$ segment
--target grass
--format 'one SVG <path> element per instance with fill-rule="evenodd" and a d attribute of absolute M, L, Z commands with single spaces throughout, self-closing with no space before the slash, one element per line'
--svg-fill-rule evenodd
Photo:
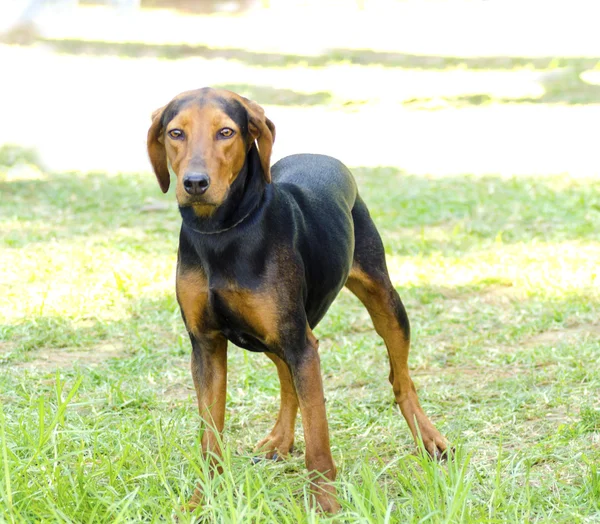
<path fill-rule="evenodd" d="M 211 480 L 200 457 L 198 422 L 188 366 L 189 346 L 172 290 L 179 219 L 171 195 L 161 196 L 151 174 L 65 174 L 7 177 L 8 166 L 20 160 L 17 152 L 5 151 L 0 186 L 3 197 L 0 299 L 0 508 L 4 522 L 100 522 L 165 521 L 177 514 L 185 523 L 191 520 L 179 511 L 198 481 L 210 495 L 199 513 L 208 522 L 600 522 L 600 377 L 598 369 L 600 295 L 597 280 L 600 220 L 600 184 L 597 180 L 565 177 L 484 177 L 422 178 L 399 172 L 396 168 L 353 169 L 385 240 L 390 269 L 412 319 L 414 338 L 411 367 L 425 409 L 458 449 L 455 457 L 443 465 L 427 461 L 415 453 L 406 425 L 397 412 L 387 378 L 385 347 L 372 330 L 363 307 L 344 291 L 317 330 L 320 339 L 333 453 L 339 469 L 338 483 L 342 512 L 336 519 L 316 514 L 308 506 L 301 431 L 298 426 L 298 450 L 287 462 L 251 464 L 252 446 L 269 431 L 277 408 L 278 384 L 268 359 L 230 347 L 224 475 Z M 146 203 L 169 202 L 167 210 L 142 212 Z M 34 161 L 28 152 L 21 160 Z"/>

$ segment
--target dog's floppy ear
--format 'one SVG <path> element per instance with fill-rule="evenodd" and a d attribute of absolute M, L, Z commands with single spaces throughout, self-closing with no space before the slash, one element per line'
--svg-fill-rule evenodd
<path fill-rule="evenodd" d="M 270 162 L 272 149 L 275 138 L 275 127 L 272 121 L 266 117 L 263 108 L 255 102 L 243 98 L 248 112 L 249 126 L 249 132 L 252 140 L 256 140 L 258 146 L 259 156 L 265 180 L 268 184 L 271 182 Z"/>
<path fill-rule="evenodd" d="M 147 142 L 148 155 L 160 187 L 164 194 L 168 191 L 170 184 L 170 177 L 167 162 L 166 152 L 164 144 L 162 117 L 166 105 L 156 110 L 152 114 L 152 123 L 148 131 Z"/>

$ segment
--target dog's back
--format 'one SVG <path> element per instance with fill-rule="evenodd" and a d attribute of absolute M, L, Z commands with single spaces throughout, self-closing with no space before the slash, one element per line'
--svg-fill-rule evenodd
<path fill-rule="evenodd" d="M 319 199 L 327 200 L 333 204 L 338 203 L 345 206 L 350 210 L 354 205 L 357 194 L 357 188 L 353 176 L 345 165 L 337 159 L 326 155 L 308 154 L 295 154 L 283 158 L 273 165 L 271 170 L 274 183 L 296 186 L 305 193 L 313 195 Z"/>

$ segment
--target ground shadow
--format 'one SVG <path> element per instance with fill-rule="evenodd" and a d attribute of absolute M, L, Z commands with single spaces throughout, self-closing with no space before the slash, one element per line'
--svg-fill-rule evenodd
<path fill-rule="evenodd" d="M 504 243 L 539 241 L 597 240 L 600 227 L 600 183 L 562 185 L 558 189 L 556 178 L 528 177 L 526 183 L 519 179 L 494 176 L 458 176 L 430 178 L 403 173 L 396 167 L 352 167 L 364 199 L 370 207 L 371 213 L 393 252 L 410 253 L 416 250 L 422 253 L 447 249 L 476 250 L 500 237 Z M 159 192 L 153 177 L 148 174 L 125 174 L 113 176 L 93 174 L 53 174 L 38 180 L 0 181 L 0 192 L 3 201 L 0 216 L 4 246 L 17 249 L 34 244 L 80 239 L 89 241 L 92 237 L 114 249 L 129 250 L 131 245 L 141 252 L 151 251 L 159 245 L 176 243 L 180 217 L 172 194 L 163 195 Z M 144 206 L 150 201 L 164 201 L 164 205 L 145 213 Z"/>
<path fill-rule="evenodd" d="M 600 57 L 522 57 L 502 56 L 480 57 L 452 57 L 377 51 L 366 49 L 349 49 L 337 48 L 327 49 L 318 55 L 306 55 L 251 51 L 238 48 L 214 48 L 204 45 L 172 44 L 152 44 L 128 42 L 120 43 L 90 40 L 70 39 L 42 39 L 41 41 L 55 52 L 78 55 L 117 56 L 132 58 L 153 57 L 172 60 L 193 57 L 239 61 L 256 67 L 279 67 L 292 66 L 321 67 L 340 62 L 358 65 L 375 65 L 385 67 L 440 70 L 459 67 L 468 69 L 509 70 L 520 68 L 544 69 L 562 67 L 575 67 L 579 69 L 591 69 L 600 61 Z"/>
<path fill-rule="evenodd" d="M 126 360 L 144 352 L 144 366 L 162 366 L 177 358 L 187 356 L 190 349 L 183 322 L 179 317 L 174 288 L 172 293 L 129 297 L 129 314 L 120 319 L 87 321 L 84 326 L 67 316 L 53 315 L 31 315 L 26 318 L 0 325 L 0 369 L 35 361 L 40 362 L 39 370 L 72 367 L 75 362 L 84 365 L 98 364 L 111 359 L 121 359 L 121 366 L 127 366 Z M 455 339 L 477 336 L 482 313 L 488 322 L 485 340 L 481 340 L 482 350 L 490 344 L 502 344 L 508 334 L 518 340 L 531 340 L 532 346 L 560 342 L 559 332 L 569 320 L 572 331 L 588 333 L 590 343 L 599 339 L 600 333 L 597 323 L 589 323 L 590 312 L 600 305 L 594 293 L 570 293 L 560 297 L 531 294 L 524 290 L 485 279 L 472 281 L 469 285 L 441 286 L 430 284 L 412 285 L 397 289 L 420 328 L 421 343 L 433 342 L 444 333 L 441 326 L 452 323 Z M 370 336 L 375 344 L 379 341 L 363 307 L 353 296 L 343 292 L 318 327 L 320 339 L 337 341 L 341 337 Z M 439 358 L 448 358 L 447 350 L 442 343 Z M 502 311 L 502 320 L 493 315 L 493 311 Z M 514 326 L 507 328 L 506 323 L 514 319 Z M 339 321 L 339 314 L 348 318 L 343 322 Z M 523 311 L 531 311 L 531 316 L 523 315 Z"/>
<path fill-rule="evenodd" d="M 508 178 L 495 175 L 481 176 L 466 175 L 432 178 L 406 174 L 393 167 L 382 168 L 352 168 L 363 198 L 366 202 L 390 252 L 404 255 L 418 252 L 425 255 L 438 251 L 457 250 L 465 252 L 487 249 L 498 239 L 507 244 L 533 241 L 560 242 L 571 240 L 597 240 L 600 227 L 600 183 L 571 185 L 558 188 L 556 177 L 527 177 L 526 182 L 518 177 Z"/>
<path fill-rule="evenodd" d="M 151 174 L 122 174 L 111 176 L 101 173 L 54 173 L 35 179 L 0 181 L 0 193 L 2 197 L 2 206 L 0 210 L 0 226 L 3 231 L 2 245 L 14 249 L 19 249 L 31 244 L 49 244 L 57 242 L 79 240 L 85 244 L 92 242 L 106 243 L 113 249 L 128 251 L 133 245 L 137 251 L 145 252 L 156 247 L 148 245 L 147 236 L 169 243 L 176 241 L 180 220 L 173 194 L 163 195 Z M 148 206 L 149 202 L 160 205 Z"/>

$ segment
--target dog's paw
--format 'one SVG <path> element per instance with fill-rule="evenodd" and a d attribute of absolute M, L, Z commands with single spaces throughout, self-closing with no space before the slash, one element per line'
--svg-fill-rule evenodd
<path fill-rule="evenodd" d="M 200 486 L 201 485 L 197 485 L 192 496 L 187 503 L 180 507 L 180 511 L 183 513 L 192 513 L 198 507 L 202 505 L 204 498 L 204 494 Z"/>
<path fill-rule="evenodd" d="M 453 449 L 449 446 L 447 441 L 437 430 L 433 425 L 428 426 L 421 428 L 421 436 L 424 447 L 430 457 L 435 460 L 443 461 L 448 458 L 449 454 L 453 454 Z"/>
<path fill-rule="evenodd" d="M 257 444 L 254 449 L 254 452 L 261 453 L 265 453 L 264 458 L 277 461 L 286 459 L 293 450 L 293 445 L 294 439 L 284 434 L 274 434 L 272 433 Z M 253 460 L 256 464 L 260 459 L 257 460 Z"/>
<path fill-rule="evenodd" d="M 328 482 L 313 483 L 311 490 L 316 504 L 317 510 L 325 514 L 334 514 L 338 513 L 340 509 L 340 505 L 337 499 L 335 486 Z"/>

